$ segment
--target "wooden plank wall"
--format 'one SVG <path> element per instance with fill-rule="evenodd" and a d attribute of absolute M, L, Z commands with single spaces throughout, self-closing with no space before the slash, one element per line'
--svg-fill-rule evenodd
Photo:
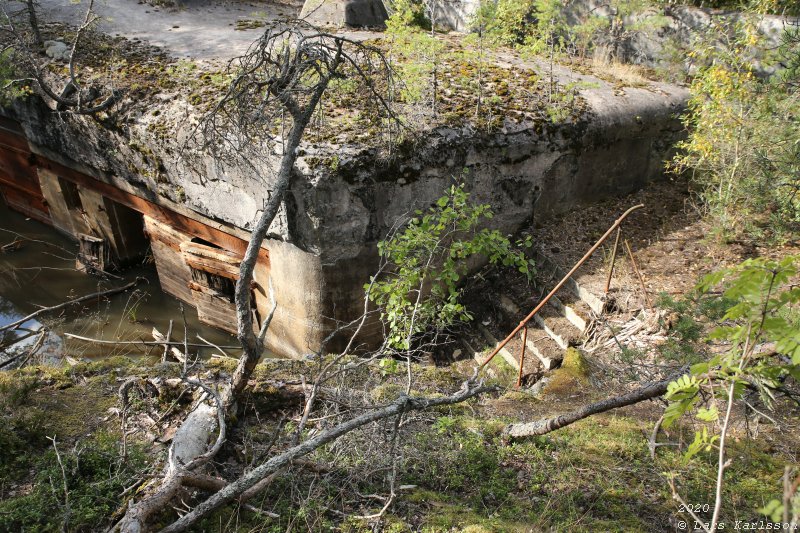
<path fill-rule="evenodd" d="M 178 298 L 187 303 L 194 305 L 194 300 L 189 285 L 192 280 L 190 267 L 185 263 L 180 247 L 181 243 L 191 239 L 189 235 L 178 231 L 145 215 L 145 232 L 149 236 L 153 255 L 161 287 L 167 293 Z"/>
<path fill-rule="evenodd" d="M 22 136 L 18 125 L 7 119 L 0 117 L 0 192 L 8 206 L 32 218 L 48 224 L 52 224 L 48 208 L 41 190 L 36 169 L 37 159 L 31 152 L 26 139 Z"/>
<path fill-rule="evenodd" d="M 207 224 L 195 219 L 187 209 L 177 206 L 173 209 L 129 191 L 130 184 L 113 185 L 114 179 L 102 180 L 82 173 L 55 161 L 32 154 L 23 133 L 17 124 L 0 117 L 0 191 L 10 207 L 51 225 L 76 238 L 82 234 L 104 238 L 114 251 L 114 255 L 123 260 L 142 254 L 149 241 L 162 290 L 197 308 L 201 321 L 231 332 L 236 332 L 236 315 L 229 282 L 238 279 L 239 264 L 248 244 L 245 232 L 211 221 Z M 269 275 L 269 253 L 262 247 L 256 269 L 258 279 L 267 279 Z M 255 287 L 255 305 L 262 314 L 268 304 L 264 287 Z"/>
<path fill-rule="evenodd" d="M 199 319 L 205 323 L 235 334 L 237 329 L 235 306 L 232 289 L 239 274 L 239 266 L 242 256 L 235 253 L 192 241 L 192 236 L 145 216 L 145 225 L 150 241 L 161 286 L 164 291 L 196 307 Z M 222 292 L 221 286 L 227 287 L 232 290 Z"/>
<path fill-rule="evenodd" d="M 236 333 L 237 329 L 236 313 L 233 290 L 236 281 L 239 277 L 239 271 L 242 255 L 199 243 L 189 241 L 181 244 L 183 259 L 193 272 L 193 280 L 190 286 L 191 292 L 201 321 L 232 333 Z M 222 293 L 223 287 L 228 290 Z"/>

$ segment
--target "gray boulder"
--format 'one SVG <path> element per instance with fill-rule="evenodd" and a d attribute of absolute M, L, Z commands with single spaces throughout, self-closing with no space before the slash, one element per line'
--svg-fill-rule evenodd
<path fill-rule="evenodd" d="M 70 53 L 70 49 L 64 42 L 58 41 L 49 40 L 44 42 L 45 50 L 46 55 L 56 60 L 68 60 Z"/>
<path fill-rule="evenodd" d="M 381 0 L 306 0 L 300 14 L 300 18 L 316 26 L 353 27 L 374 27 L 383 26 L 388 18 L 388 14 Z"/>

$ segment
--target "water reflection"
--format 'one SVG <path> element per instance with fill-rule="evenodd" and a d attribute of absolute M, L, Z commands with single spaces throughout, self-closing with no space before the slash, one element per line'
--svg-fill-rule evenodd
<path fill-rule="evenodd" d="M 0 327 L 16 321 L 43 307 L 53 306 L 73 298 L 124 285 L 140 276 L 145 279 L 134 290 L 100 299 L 70 306 L 66 309 L 30 320 L 15 332 L 0 332 L 0 363 L 11 356 L 31 349 L 38 340 L 40 330 L 43 326 L 49 331 L 37 353 L 46 360 L 61 360 L 65 356 L 76 358 L 93 358 L 120 355 L 138 356 L 149 355 L 160 357 L 164 349 L 158 346 L 126 345 L 96 345 L 65 337 L 65 332 L 97 339 L 120 341 L 152 341 L 154 328 L 166 334 L 170 320 L 174 320 L 173 339 L 182 341 L 184 337 L 184 316 L 189 342 L 198 344 L 197 335 L 221 347 L 237 345 L 234 336 L 199 323 L 195 309 L 185 305 L 182 317 L 180 301 L 161 292 L 154 265 L 144 265 L 127 270 L 117 279 L 104 280 L 79 272 L 74 268 L 77 245 L 51 228 L 11 211 L 0 202 L 0 247 L 20 240 L 19 246 L 9 246 L 6 253 L 0 252 Z M 218 351 L 213 348 L 190 349 L 205 358 Z M 223 348 L 229 356 L 238 356 L 239 350 Z"/>

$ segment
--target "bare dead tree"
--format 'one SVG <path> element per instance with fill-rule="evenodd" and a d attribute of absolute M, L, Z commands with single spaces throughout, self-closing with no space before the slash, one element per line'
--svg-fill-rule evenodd
<path fill-rule="evenodd" d="M 451 405 L 465 401 L 496 388 L 484 386 L 481 382 L 475 382 L 474 378 L 464 382 L 460 391 L 448 396 L 432 398 L 402 395 L 387 406 L 368 411 L 320 433 L 300 444 L 292 447 L 268 460 L 198 505 L 191 511 L 172 524 L 163 529 L 161 533 L 175 533 L 185 531 L 212 512 L 229 502 L 233 501 L 248 490 L 297 459 L 346 434 L 375 421 L 400 415 L 411 411 L 428 409 L 437 406 Z"/>
<path fill-rule="evenodd" d="M 232 414 L 262 354 L 264 339 L 276 307 L 273 299 L 272 310 L 256 332 L 252 313 L 251 292 L 259 251 L 282 204 L 292 178 L 300 144 L 325 91 L 333 80 L 347 77 L 361 84 L 367 96 L 375 102 L 380 112 L 376 119 L 393 118 L 388 99 L 382 92 L 391 86 L 391 70 L 379 50 L 344 37 L 323 33 L 302 21 L 270 26 L 244 55 L 228 63 L 233 79 L 228 89 L 213 109 L 201 119 L 187 146 L 211 157 L 222 169 L 232 167 L 271 187 L 270 196 L 255 224 L 242 262 L 235 292 L 238 338 L 242 346 L 242 355 L 230 382 L 217 394 L 197 380 L 191 384 L 203 388 L 208 398 L 200 401 L 178 430 L 170 447 L 169 459 L 162 478 L 150 487 L 149 494 L 130 507 L 117 527 L 124 532 L 146 531 L 149 519 L 167 506 L 181 487 L 201 487 L 216 493 L 170 528 L 177 531 L 234 498 L 242 502 L 263 489 L 278 472 L 292 461 L 345 434 L 373 421 L 397 415 L 397 410 L 416 409 L 439 404 L 440 400 L 402 398 L 388 407 L 367 412 L 341 424 L 274 457 L 243 478 L 230 484 L 218 478 L 211 479 L 198 471 L 220 450 L 225 433 L 225 414 Z M 453 396 L 450 401 L 462 401 L 486 390 L 471 380 L 464 391 Z M 307 402 L 309 412 L 318 393 L 319 380 Z M 215 430 L 218 434 L 215 444 L 206 451 L 206 444 Z"/>
<path fill-rule="evenodd" d="M 83 19 L 76 31 L 65 58 L 67 63 L 67 77 L 65 81 L 48 68 L 52 61 L 44 53 L 44 43 L 41 32 L 35 4 L 32 0 L 24 0 L 24 7 L 16 12 L 9 10 L 5 2 L 0 8 L 0 38 L 8 55 L 14 74 L 11 79 L 4 80 L 0 92 L 24 85 L 30 85 L 46 100 L 50 101 L 58 111 L 66 111 L 83 115 L 94 115 L 110 109 L 121 97 L 122 93 L 108 79 L 104 81 L 84 80 L 80 73 L 81 69 L 77 62 L 79 49 L 86 45 L 87 35 L 100 18 L 94 11 L 94 0 L 89 0 Z M 55 87 L 59 84 L 64 84 L 60 90 Z"/>
<path fill-rule="evenodd" d="M 226 406 L 230 407 L 243 390 L 263 351 L 263 343 L 272 314 L 262 323 L 259 332 L 255 333 L 251 303 L 251 286 L 259 251 L 280 208 L 290 184 L 300 144 L 325 92 L 333 80 L 347 77 L 361 84 L 368 98 L 373 100 L 385 118 L 394 118 L 386 91 L 391 85 L 391 69 L 379 50 L 348 38 L 321 32 L 303 21 L 271 26 L 250 48 L 247 53 L 229 63 L 229 71 L 236 75 L 227 92 L 199 124 L 194 138 L 222 167 L 229 166 L 248 171 L 257 179 L 272 187 L 269 199 L 255 224 L 242 262 L 235 292 L 238 331 L 237 336 L 243 347 L 243 353 L 225 398 Z M 277 170 L 273 171 L 273 153 L 280 156 Z"/>

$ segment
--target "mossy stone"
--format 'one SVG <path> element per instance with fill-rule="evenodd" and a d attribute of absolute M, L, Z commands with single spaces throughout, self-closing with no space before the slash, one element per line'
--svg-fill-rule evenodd
<path fill-rule="evenodd" d="M 543 395 L 561 395 L 573 393 L 585 387 L 589 382 L 589 370 L 587 362 L 581 351 L 573 347 L 571 347 L 566 350 L 563 358 L 561 367 L 553 371 L 542 391 Z"/>

